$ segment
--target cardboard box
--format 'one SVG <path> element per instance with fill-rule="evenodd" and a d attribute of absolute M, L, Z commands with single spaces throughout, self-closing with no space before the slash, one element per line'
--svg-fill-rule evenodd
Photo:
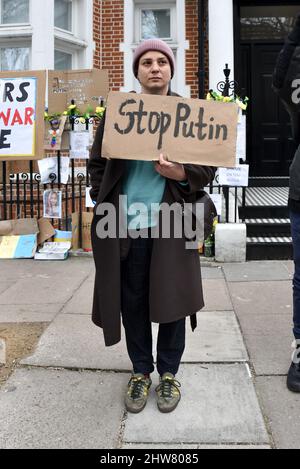
<path fill-rule="evenodd" d="M 77 212 L 72 214 L 72 244 L 73 250 L 77 250 L 81 248 L 85 251 L 88 252 L 92 251 L 91 234 L 91 226 L 93 218 L 93 212 L 83 212 L 81 215 L 81 244 L 80 241 L 80 214 Z"/>
<path fill-rule="evenodd" d="M 55 243 L 45 243 L 44 247 L 39 250 L 35 255 L 35 260 L 64 260 L 68 258 L 69 252 L 71 248 L 71 244 L 70 242 L 64 243 L 57 243 L 53 242 Z"/>
<path fill-rule="evenodd" d="M 17 220 L 0 221 L 0 259 L 16 259 L 33 258 L 37 248 L 37 236 L 39 232 L 38 224 L 36 219 L 21 219 Z"/>

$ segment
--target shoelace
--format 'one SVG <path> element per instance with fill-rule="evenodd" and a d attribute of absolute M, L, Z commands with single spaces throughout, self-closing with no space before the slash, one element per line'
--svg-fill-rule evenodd
<path fill-rule="evenodd" d="M 131 378 L 130 382 L 129 383 L 130 388 L 129 393 L 132 399 L 137 399 L 142 397 L 145 391 L 148 387 L 144 379 L 142 378 Z"/>
<path fill-rule="evenodd" d="M 177 380 L 170 378 L 164 378 L 166 379 L 162 380 L 158 387 L 157 386 L 156 390 L 160 395 L 160 397 L 169 399 L 175 397 L 173 396 L 174 388 L 179 392 L 179 387 L 181 387 L 181 385 Z"/>

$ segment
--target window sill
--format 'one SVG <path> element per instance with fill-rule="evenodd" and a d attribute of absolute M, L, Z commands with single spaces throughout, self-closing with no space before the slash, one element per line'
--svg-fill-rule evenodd
<path fill-rule="evenodd" d="M 0 26 L 0 38 L 8 38 L 12 37 L 14 38 L 29 37 L 33 35 L 33 30 L 31 26 L 32 25 L 28 25 L 13 27 L 8 27 L 1 25 Z"/>

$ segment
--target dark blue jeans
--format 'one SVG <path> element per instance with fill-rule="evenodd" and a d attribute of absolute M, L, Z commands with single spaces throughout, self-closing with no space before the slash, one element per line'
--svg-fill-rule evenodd
<path fill-rule="evenodd" d="M 122 306 L 122 319 L 125 330 L 126 340 L 128 353 L 133 365 L 134 373 L 150 374 L 154 371 L 152 345 L 152 325 L 149 319 L 149 275 L 152 251 L 153 239 L 145 239 L 139 238 L 135 240 L 131 240 L 131 245 L 127 258 L 121 262 Z M 157 345 L 157 367 L 158 373 L 162 376 L 165 372 L 169 372 L 175 375 L 177 374 L 185 347 L 185 319 L 166 324 L 160 324 Z"/>
<path fill-rule="evenodd" d="M 292 211 L 290 213 L 291 227 L 293 242 L 294 257 L 295 271 L 293 283 L 293 296 L 294 318 L 293 317 L 294 324 L 294 333 L 295 339 L 300 339 L 300 214 Z"/>

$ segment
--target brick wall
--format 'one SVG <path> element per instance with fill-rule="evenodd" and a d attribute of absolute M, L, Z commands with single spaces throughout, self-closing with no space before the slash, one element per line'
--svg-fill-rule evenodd
<path fill-rule="evenodd" d="M 123 53 L 119 51 L 120 45 L 124 40 L 124 0 L 94 0 L 94 40 L 96 44 L 96 49 L 94 55 L 94 64 L 95 68 L 109 69 L 109 81 L 110 89 L 118 91 L 120 87 L 124 86 L 123 57 Z"/>
<path fill-rule="evenodd" d="M 199 95 L 198 90 L 198 18 L 198 0 L 186 0 L 186 38 L 189 42 L 190 48 L 186 53 L 186 84 L 191 87 L 191 97 L 196 99 Z M 208 48 L 208 42 L 207 35 L 206 33 L 205 50 L 205 85 L 207 92 L 209 87 L 209 71 Z M 208 5 L 206 0 L 206 19 L 207 17 L 207 11 Z M 207 19 L 205 31 L 207 34 Z"/>

